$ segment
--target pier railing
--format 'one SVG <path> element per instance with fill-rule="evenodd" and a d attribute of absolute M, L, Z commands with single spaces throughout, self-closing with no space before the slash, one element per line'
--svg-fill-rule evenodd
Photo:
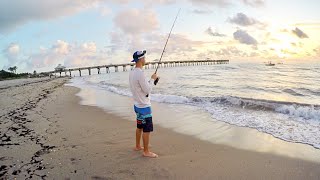
<path fill-rule="evenodd" d="M 171 67 L 186 66 L 210 65 L 219 64 L 228 64 L 230 60 L 196 60 L 192 61 L 188 60 L 189 61 L 163 61 L 159 64 L 160 63 L 158 62 L 147 62 L 144 67 L 146 69 L 150 69 L 155 68 L 159 65 L 159 68 Z M 67 72 L 70 77 L 72 76 L 72 72 L 77 71 L 79 71 L 79 75 L 82 76 L 81 72 L 84 70 L 87 70 L 89 75 L 92 75 L 91 70 L 93 69 L 97 69 L 99 75 L 101 73 L 101 69 L 106 68 L 106 73 L 110 73 L 110 68 L 114 68 L 114 71 L 117 72 L 119 71 L 119 67 L 122 67 L 122 71 L 127 71 L 127 67 L 130 67 L 131 71 L 134 67 L 135 63 L 127 63 L 125 64 L 114 64 L 95 66 L 85 67 L 75 68 L 65 69 L 61 71 L 55 71 L 45 72 L 47 73 L 55 75 L 55 77 L 58 72 L 60 75 L 64 72 L 67 76 Z"/>

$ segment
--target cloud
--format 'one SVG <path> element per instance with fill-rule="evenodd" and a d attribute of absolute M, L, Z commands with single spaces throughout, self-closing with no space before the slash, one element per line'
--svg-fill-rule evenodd
<path fill-rule="evenodd" d="M 214 12 L 210 10 L 209 10 L 195 9 L 191 12 L 193 13 L 202 15 L 203 14 L 210 14 Z"/>
<path fill-rule="evenodd" d="M 243 13 L 237 13 L 236 16 L 232 17 L 233 18 L 228 18 L 228 22 L 242 26 L 251 26 L 257 24 L 262 24 L 261 22 L 253 18 L 248 17 L 248 16 Z"/>
<path fill-rule="evenodd" d="M 134 35 L 138 35 L 142 33 L 151 32 L 157 29 L 158 27 L 158 20 L 155 12 L 150 10 L 129 9 L 118 13 L 113 20 L 115 25 L 119 28 L 126 34 Z"/>
<path fill-rule="evenodd" d="M 280 29 L 280 32 L 288 32 L 288 30 L 286 29 Z"/>
<path fill-rule="evenodd" d="M 27 67 L 31 69 L 47 67 L 53 66 L 59 63 L 65 58 L 67 54 L 71 52 L 71 48 L 69 44 L 69 43 L 66 42 L 61 40 L 57 40 L 52 46 L 52 47 L 48 49 L 43 47 L 39 49 L 39 52 L 34 53 L 26 56 L 28 56 L 27 65 Z"/>
<path fill-rule="evenodd" d="M 318 22 L 300 22 L 302 23 L 297 23 L 293 24 L 293 26 L 297 26 L 301 27 L 302 25 L 302 27 L 311 28 L 320 28 L 320 23 Z"/>
<path fill-rule="evenodd" d="M 212 28 L 210 27 L 204 32 L 212 36 L 223 37 L 227 36 L 225 34 L 221 34 L 217 32 L 213 32 Z"/>
<path fill-rule="evenodd" d="M 281 53 L 289 55 L 296 55 L 297 53 L 298 52 L 291 51 L 287 49 L 281 49 Z"/>
<path fill-rule="evenodd" d="M 255 7 L 261 7 L 265 5 L 265 1 L 263 0 L 242 0 L 243 3 L 250 6 Z"/>
<path fill-rule="evenodd" d="M 133 0 L 109 0 L 107 1 L 113 3 L 118 4 L 127 4 L 131 2 Z"/>
<path fill-rule="evenodd" d="M 85 0 L 56 0 L 52 1 L 34 0 L 12 0 L 8 1 L 0 1 L 0 33 L 8 33 L 20 26 L 24 24 L 32 21 L 52 19 L 72 14 L 80 11 L 81 10 L 89 8 L 94 6 L 94 5 L 101 0 L 93 0 L 89 1 Z"/>
<path fill-rule="evenodd" d="M 4 56 L 7 60 L 7 65 L 4 66 L 3 69 L 6 69 L 11 66 L 17 65 L 19 61 L 20 53 L 20 47 L 19 45 L 15 43 L 11 43 L 7 48 L 3 49 L 2 53 L 3 53 Z"/>
<path fill-rule="evenodd" d="M 102 17 L 103 16 L 107 16 L 111 14 L 112 12 L 112 10 L 110 8 L 106 7 L 101 7 L 99 10 L 99 11 Z"/>
<path fill-rule="evenodd" d="M 20 48 L 18 44 L 12 44 L 6 48 L 3 52 L 8 62 L 5 66 L 7 68 L 10 66 L 16 65 L 21 71 L 28 70 L 37 70 L 50 71 L 54 69 L 58 64 L 64 64 L 67 68 L 89 66 L 106 64 L 108 53 L 98 51 L 96 44 L 93 42 L 87 42 L 80 44 L 71 44 L 65 41 L 61 40 L 57 40 L 50 48 L 46 48 L 42 47 L 36 52 L 29 54 L 23 54 L 20 52 Z"/>
<path fill-rule="evenodd" d="M 309 38 L 308 35 L 298 28 L 296 27 L 293 31 L 292 29 L 292 33 L 296 35 L 297 37 L 302 38 Z"/>
<path fill-rule="evenodd" d="M 103 58 L 103 55 L 98 52 L 96 45 L 94 42 L 87 42 L 80 45 L 72 45 L 71 48 L 72 50 L 69 54 L 68 53 L 64 59 L 64 64 L 65 66 L 70 68 L 73 67 L 79 67 L 88 66 L 105 64 L 106 59 Z"/>
<path fill-rule="evenodd" d="M 229 46 L 225 48 L 221 48 L 220 50 L 214 51 L 214 54 L 217 56 L 234 56 L 239 57 L 244 56 L 244 52 L 233 46 Z"/>
<path fill-rule="evenodd" d="M 230 0 L 189 0 L 193 5 L 204 6 L 208 6 L 208 5 L 212 6 L 225 7 L 230 7 L 228 6 L 232 5 L 232 1 Z"/>
<path fill-rule="evenodd" d="M 239 41 L 240 43 L 250 45 L 257 45 L 258 41 L 257 43 L 257 40 L 247 33 L 246 31 L 242 30 L 237 30 L 237 31 L 233 33 L 233 35 L 234 39 Z"/>
<path fill-rule="evenodd" d="M 317 58 L 320 58 L 320 46 L 316 47 L 318 48 L 313 49 L 313 51 L 315 54 L 313 55 Z"/>
<path fill-rule="evenodd" d="M 3 53 L 8 56 L 13 57 L 11 56 L 16 56 L 18 55 L 20 51 L 20 47 L 19 45 L 15 43 L 11 43 L 7 48 L 3 50 Z"/>
<path fill-rule="evenodd" d="M 202 53 L 198 54 L 198 56 L 199 58 L 204 57 L 209 57 L 214 56 L 215 58 L 228 59 L 232 58 L 231 59 L 235 58 L 239 59 L 244 58 L 249 58 L 247 57 L 253 58 L 260 57 L 261 55 L 259 52 L 253 51 L 250 52 L 241 50 L 234 46 L 226 46 L 228 47 L 224 47 L 217 50 L 210 50 L 206 52 L 208 53 Z"/>
<path fill-rule="evenodd" d="M 189 52 L 196 51 L 195 47 L 201 47 L 206 42 L 200 41 L 195 41 L 188 38 L 187 36 L 179 34 L 172 34 L 168 43 L 167 47 L 166 52 L 171 53 Z M 163 46 L 167 37 L 167 35 L 160 35 L 154 34 L 153 37 L 148 37 L 150 38 L 146 40 L 152 40 L 150 41 L 149 41 L 152 48 L 155 53 L 159 53 L 160 54 L 162 52 Z M 159 47 L 159 42 L 163 42 L 161 44 Z"/>
<path fill-rule="evenodd" d="M 117 54 L 119 52 L 123 52 L 131 54 L 137 50 L 146 49 L 149 57 L 154 59 L 159 57 L 163 49 L 165 43 L 167 39 L 168 34 L 160 34 L 156 32 L 150 33 L 141 34 L 137 42 L 132 36 L 124 34 L 123 32 L 116 31 L 111 34 L 112 39 L 109 47 L 110 47 L 113 54 Z M 185 58 L 193 53 L 200 47 L 206 43 L 202 41 L 196 41 L 191 39 L 184 35 L 172 33 L 164 55 L 164 58 Z"/>
<path fill-rule="evenodd" d="M 173 4 L 178 1 L 174 0 L 139 0 L 147 6 L 158 5 L 160 4 L 161 5 L 168 5 Z"/>

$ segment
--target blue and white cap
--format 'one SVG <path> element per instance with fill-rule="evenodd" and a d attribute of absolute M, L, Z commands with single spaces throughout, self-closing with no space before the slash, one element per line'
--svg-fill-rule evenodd
<path fill-rule="evenodd" d="M 142 51 L 136 51 L 133 55 L 133 60 L 130 62 L 136 62 L 140 59 L 144 57 L 145 57 L 146 51 L 146 50 Z"/>

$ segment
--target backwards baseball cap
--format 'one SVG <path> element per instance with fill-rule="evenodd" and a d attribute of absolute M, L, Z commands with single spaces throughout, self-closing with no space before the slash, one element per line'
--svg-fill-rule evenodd
<path fill-rule="evenodd" d="M 136 62 L 140 59 L 144 57 L 145 57 L 146 51 L 146 50 L 142 51 L 136 51 L 133 55 L 133 60 L 130 62 Z"/>

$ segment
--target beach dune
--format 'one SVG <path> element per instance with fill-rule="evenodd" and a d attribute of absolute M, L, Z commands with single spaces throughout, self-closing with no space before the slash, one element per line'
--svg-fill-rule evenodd
<path fill-rule="evenodd" d="M 76 96 L 80 89 L 64 85 L 69 78 L 58 78 L 56 79 L 46 79 L 10 84 L 1 86 L 0 93 L 0 179 L 23 179 L 28 178 L 41 179 L 320 179 L 320 164 L 313 162 L 268 154 L 236 149 L 228 146 L 202 141 L 191 136 L 183 135 L 155 125 L 155 132 L 151 135 L 152 151 L 159 153 L 159 158 L 151 159 L 142 157 L 141 152 L 133 151 L 134 143 L 135 121 L 128 121 L 117 115 L 92 106 L 79 105 L 80 98 Z"/>

